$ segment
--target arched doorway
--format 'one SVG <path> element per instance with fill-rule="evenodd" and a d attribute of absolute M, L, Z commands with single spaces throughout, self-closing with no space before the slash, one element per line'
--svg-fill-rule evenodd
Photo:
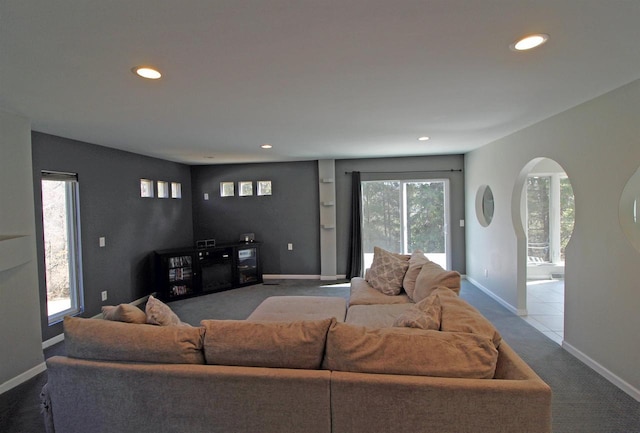
<path fill-rule="evenodd" d="M 519 297 L 523 301 L 525 314 L 522 318 L 560 345 L 564 337 L 564 300 L 565 262 L 564 252 L 573 231 L 575 210 L 573 190 L 569 179 L 564 169 L 554 160 L 547 158 L 537 158 L 526 165 L 520 175 L 521 191 L 519 205 L 524 242 L 519 243 L 526 251 L 518 266 L 523 268 L 524 272 L 523 296 Z"/>

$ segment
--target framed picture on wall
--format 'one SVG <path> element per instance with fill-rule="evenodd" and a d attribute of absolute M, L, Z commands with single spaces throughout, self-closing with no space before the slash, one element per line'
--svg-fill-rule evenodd
<path fill-rule="evenodd" d="M 257 195 L 260 196 L 267 196 L 272 194 L 271 183 L 271 181 L 257 181 Z"/>
<path fill-rule="evenodd" d="M 220 196 L 223 197 L 231 197 L 235 195 L 234 182 L 220 182 Z"/>
<path fill-rule="evenodd" d="M 240 181 L 239 184 L 239 196 L 252 196 L 253 194 L 253 185 L 252 181 Z"/>

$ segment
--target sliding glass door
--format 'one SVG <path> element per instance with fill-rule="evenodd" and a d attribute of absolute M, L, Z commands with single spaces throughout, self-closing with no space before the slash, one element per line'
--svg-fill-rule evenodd
<path fill-rule="evenodd" d="M 362 181 L 362 234 L 365 269 L 369 267 L 373 259 L 373 248 L 377 246 L 392 252 L 410 254 L 416 250 L 422 250 L 428 258 L 446 268 L 450 268 L 449 240 L 449 184 L 447 179 L 439 180 L 400 180 Z"/>

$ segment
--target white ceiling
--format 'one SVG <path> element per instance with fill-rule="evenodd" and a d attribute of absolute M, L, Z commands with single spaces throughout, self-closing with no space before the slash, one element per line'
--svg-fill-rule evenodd
<path fill-rule="evenodd" d="M 127 0 L 0 0 L 0 107 L 29 117 L 35 130 L 175 161 L 198 164 L 426 155 L 467 152 L 634 80 L 640 78 L 640 0 Z M 511 52 L 508 47 L 518 36 L 538 31 L 550 34 L 548 44 L 527 53 Z M 132 66 L 151 63 L 162 70 L 164 77 L 156 82 L 145 81 L 131 74 Z M 263 142 L 274 145 L 268 152 L 259 148 Z M 429 142 L 416 141 L 420 135 L 432 136 Z"/>

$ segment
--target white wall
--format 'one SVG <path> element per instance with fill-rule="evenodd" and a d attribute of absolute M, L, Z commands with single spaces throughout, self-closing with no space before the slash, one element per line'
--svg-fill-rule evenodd
<path fill-rule="evenodd" d="M 29 121 L 22 117 L 0 110 L 0 240 L 0 266 L 0 356 L 0 393 L 9 389 L 44 369 L 43 360 L 35 244 L 35 226 L 31 150 L 31 133 Z"/>
<path fill-rule="evenodd" d="M 466 155 L 466 196 L 467 274 L 470 279 L 487 289 L 516 312 L 525 306 L 526 247 L 520 208 L 521 187 L 525 183 L 522 174 L 533 167 L 537 157 L 548 157 L 558 162 L 565 170 L 571 181 L 575 196 L 576 216 L 574 232 L 566 251 L 565 286 L 565 347 L 636 398 L 640 400 L 640 284 L 638 278 L 640 255 L 627 240 L 619 224 L 618 204 L 623 188 L 640 164 L 640 80 L 638 80 L 481 148 Z M 495 215 L 491 224 L 483 229 L 475 215 L 475 194 L 482 183 L 492 187 L 495 201 Z"/>

